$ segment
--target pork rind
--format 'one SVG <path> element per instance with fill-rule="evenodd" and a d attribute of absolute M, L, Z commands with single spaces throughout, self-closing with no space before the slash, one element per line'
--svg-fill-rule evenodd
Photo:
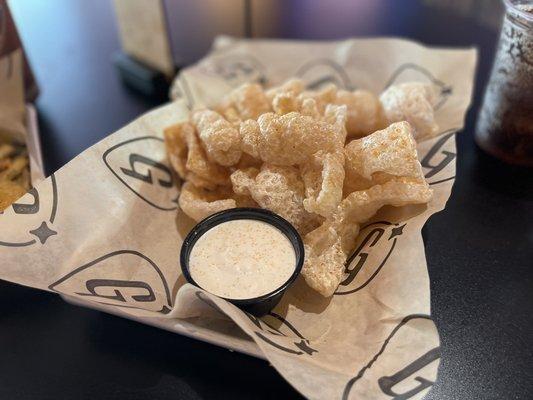
<path fill-rule="evenodd" d="M 324 114 L 328 104 L 343 105 L 347 106 L 346 129 L 348 138 L 359 137 L 367 135 L 381 128 L 385 125 L 382 107 L 378 97 L 370 91 L 362 90 L 349 91 L 343 90 L 339 90 L 333 85 L 329 85 L 319 91 L 304 91 L 297 97 L 296 101 L 290 96 L 281 97 L 277 100 L 282 106 L 273 103 L 273 107 L 276 112 L 281 113 L 287 112 L 286 110 L 293 108 L 305 114 L 302 110 L 304 101 L 312 99 L 319 114 Z"/>
<path fill-rule="evenodd" d="M 272 107 L 275 113 L 282 115 L 287 114 L 291 112 L 301 112 L 301 102 L 295 94 L 291 92 L 283 92 L 276 94 L 272 101 Z"/>
<path fill-rule="evenodd" d="M 319 113 L 323 114 L 328 104 L 335 104 L 336 97 L 337 93 L 337 88 L 334 84 L 329 84 L 322 89 L 318 91 L 304 91 L 298 96 L 302 101 L 306 99 L 313 99 L 317 106 Z"/>
<path fill-rule="evenodd" d="M 345 195 L 357 190 L 367 189 L 373 185 L 383 183 L 395 177 L 410 177 L 423 179 L 422 169 L 417 156 L 416 143 L 413 137 L 413 130 L 408 122 L 397 122 L 384 129 L 360 139 L 351 141 L 344 150 L 346 160 L 345 164 L 346 176 L 344 184 Z"/>
<path fill-rule="evenodd" d="M 326 218 L 330 217 L 337 208 L 342 199 L 344 178 L 345 174 L 344 167 L 344 156 L 341 152 L 333 153 L 327 153 L 320 151 L 313 155 L 309 161 L 301 166 L 301 173 L 305 187 L 305 199 L 303 202 L 304 208 L 309 212 L 315 213 Z"/>
<path fill-rule="evenodd" d="M 264 163 L 260 170 L 253 168 L 249 168 L 245 170 L 237 170 L 231 176 L 231 180 L 234 192 L 239 195 L 249 195 L 260 207 L 268 209 L 280 215 L 293 224 L 298 231 L 303 235 L 318 226 L 318 217 L 311 214 L 305 210 L 303 205 L 304 195 L 304 185 L 299 176 L 299 172 L 297 168 L 289 166 L 277 166 Z"/>
<path fill-rule="evenodd" d="M 239 126 L 242 121 L 240 114 L 238 112 L 233 106 L 230 105 L 225 107 L 224 106 L 218 107 L 214 110 L 216 111 L 220 114 L 230 123 L 237 129 L 239 129 Z"/>
<path fill-rule="evenodd" d="M 167 152 L 170 163 L 174 170 L 182 179 L 192 181 L 196 186 L 209 189 L 213 189 L 219 185 L 229 185 L 229 171 L 225 168 L 209 160 L 208 159 L 203 148 L 200 143 L 193 125 L 187 122 L 177 124 L 166 129 L 164 133 Z"/>
<path fill-rule="evenodd" d="M 272 109 L 278 114 L 283 115 L 292 112 L 301 112 L 302 102 L 298 95 L 303 91 L 304 85 L 302 81 L 297 79 L 292 79 L 277 87 L 270 89 L 265 93 L 272 105 Z"/>
<path fill-rule="evenodd" d="M 435 121 L 434 112 L 434 106 L 437 101 L 437 93 L 432 85 L 419 82 L 411 82 L 391 86 L 381 94 L 380 99 L 384 112 L 385 117 L 389 123 L 404 121 L 410 122 L 414 129 L 414 137 L 418 139 L 432 137 L 438 133 L 438 126 Z"/>
<path fill-rule="evenodd" d="M 244 152 L 243 153 L 238 163 L 234 166 L 234 170 L 242 169 L 246 169 L 252 167 L 256 168 L 260 168 L 262 164 L 262 160 Z"/>
<path fill-rule="evenodd" d="M 344 126 L 345 116 L 345 106 L 328 105 L 329 121 L 336 121 L 333 124 L 294 112 L 283 115 L 279 115 L 272 113 L 267 113 L 260 116 L 257 121 L 249 120 L 242 123 L 240 131 L 243 151 L 268 163 L 279 165 L 294 165 L 304 163 L 307 159 L 318 151 L 333 152 L 338 151 L 343 147 L 346 133 Z"/>
<path fill-rule="evenodd" d="M 420 84 L 405 84 L 390 88 L 382 95 L 382 101 L 370 92 L 362 90 L 353 91 L 339 90 L 332 85 L 318 91 L 305 91 L 301 80 L 292 80 L 265 92 L 257 84 L 246 84 L 233 91 L 215 111 L 208 110 L 196 111 L 191 118 L 192 123 L 184 123 L 168 129 L 165 134 L 171 165 L 185 181 L 179 202 L 183 211 L 197 221 L 219 211 L 242 206 L 265 208 L 277 213 L 293 224 L 304 239 L 305 257 L 302 274 L 309 286 L 324 296 L 332 296 L 343 278 L 347 257 L 353 249 L 361 224 L 369 220 L 384 205 L 398 206 L 428 202 L 433 193 L 424 179 L 416 151 L 415 130 L 407 121 L 396 122 L 384 129 L 389 118 L 401 118 L 416 124 L 417 134 L 428 134 L 428 126 L 421 123 L 434 120 L 420 118 L 420 109 L 432 108 L 431 88 Z M 381 102 L 391 110 L 400 112 L 387 115 Z M 346 138 L 362 137 L 346 144 Z M 398 103 L 386 99 L 391 95 Z M 419 105 L 421 95 L 426 104 Z"/>
<path fill-rule="evenodd" d="M 174 171 L 178 174 L 180 178 L 185 179 L 187 172 L 186 164 L 188 155 L 188 147 L 185 130 L 189 129 L 194 130 L 193 126 L 187 123 L 181 123 L 172 126 L 165 129 L 164 133 L 165 145 L 169 161 Z"/>
<path fill-rule="evenodd" d="M 432 190 L 424 179 L 407 177 L 400 177 L 362 191 L 356 191 L 347 196 L 341 203 L 334 217 L 335 222 L 337 227 L 341 227 L 346 223 L 360 223 L 365 222 L 369 219 L 383 206 L 388 205 L 398 207 L 410 204 L 419 204 L 428 202 L 432 196 Z"/>
<path fill-rule="evenodd" d="M 213 191 L 208 190 L 194 186 L 191 182 L 185 182 L 182 186 L 179 201 L 179 206 L 185 214 L 196 221 L 200 221 L 208 216 L 220 211 L 236 207 L 237 205 L 235 200 L 231 198 L 231 190 L 226 187 L 220 187 Z"/>
<path fill-rule="evenodd" d="M 192 119 L 197 129 L 199 137 L 204 147 L 208 157 L 213 161 L 224 166 L 228 166 L 236 164 L 239 160 L 242 153 L 240 149 L 240 138 L 239 131 L 229 122 L 222 116 L 216 112 L 211 110 L 200 110 L 193 113 Z"/>
<path fill-rule="evenodd" d="M 347 257 L 347 250 L 342 249 L 342 240 L 331 221 L 325 221 L 321 226 L 309 233 L 304 238 L 304 244 L 305 258 L 302 270 L 302 275 L 309 286 L 325 297 L 332 296 L 342 279 L 344 271 L 344 267 Z M 356 237 L 359 227 L 357 224 L 353 224 L 354 232 L 353 238 Z"/>
<path fill-rule="evenodd" d="M 231 105 L 237 112 L 242 120 L 257 119 L 260 115 L 271 111 L 271 104 L 268 98 L 259 84 L 246 83 L 234 90 L 228 95 L 228 99 Z"/>
<path fill-rule="evenodd" d="M 346 176 L 344 185 L 347 196 L 340 203 L 333 214 L 318 228 L 305 236 L 304 241 L 306 252 L 306 258 L 302 273 L 308 284 L 324 296 L 332 295 L 342 279 L 346 259 L 353 246 L 360 224 L 366 222 L 381 208 L 386 205 L 399 206 L 429 202 L 432 196 L 432 191 L 423 176 L 420 164 L 417 157 L 416 144 L 412 135 L 412 127 L 406 122 L 400 122 L 366 137 L 350 142 L 345 149 L 345 163 Z"/>
<path fill-rule="evenodd" d="M 352 92 L 342 90 L 338 90 L 336 94 L 334 102 L 338 105 L 346 105 L 347 109 L 346 129 L 348 138 L 365 136 L 372 133 L 381 128 L 385 125 L 384 120 L 382 107 L 378 97 L 371 92 L 364 90 L 356 90 Z"/>
<path fill-rule="evenodd" d="M 360 224 L 366 222 L 383 206 L 390 205 L 399 207 L 403 205 L 425 203 L 431 199 L 432 191 L 423 176 L 420 164 L 417 157 L 416 144 L 412 135 L 412 127 L 406 122 L 399 122 L 361 139 L 351 141 L 345 148 L 345 168 L 346 172 L 344 191 L 347 195 L 335 210 L 320 227 L 306 235 L 304 239 L 306 258 L 302 274 L 310 286 L 326 297 L 332 295 L 342 279 L 346 259 L 353 246 Z"/>
<path fill-rule="evenodd" d="M 361 223 L 368 221 L 380 208 L 386 205 L 399 206 L 410 204 L 426 203 L 431 199 L 432 191 L 424 180 L 403 177 L 392 180 L 380 185 L 376 185 L 366 190 L 353 192 L 343 200 L 331 219 L 327 220 L 319 227 L 305 236 L 304 241 L 306 256 L 302 273 L 308 285 L 327 298 L 332 295 L 342 280 L 346 259 L 354 244 Z"/>
<path fill-rule="evenodd" d="M 295 96 L 297 96 L 304 90 L 305 86 L 303 82 L 299 79 L 290 79 L 281 85 L 277 87 L 272 88 L 266 91 L 266 95 L 269 102 L 273 102 L 274 98 L 279 94 L 285 94 L 289 93 Z"/>
<path fill-rule="evenodd" d="M 300 108 L 300 112 L 302 115 L 311 117 L 316 119 L 320 119 L 322 116 L 319 111 L 315 100 L 313 99 L 307 98 L 309 99 L 304 99 L 301 103 Z"/>

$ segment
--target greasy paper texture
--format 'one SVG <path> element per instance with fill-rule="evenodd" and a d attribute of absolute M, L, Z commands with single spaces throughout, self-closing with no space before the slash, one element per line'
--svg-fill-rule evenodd
<path fill-rule="evenodd" d="M 244 352 L 265 357 L 297 389 L 308 398 L 349 399 L 422 398 L 436 379 L 439 357 L 439 337 L 430 316 L 430 293 L 421 229 L 428 217 L 444 207 L 453 183 L 455 171 L 455 132 L 461 128 L 471 95 L 476 56 L 475 50 L 432 49 L 400 39 L 370 39 L 330 42 L 245 41 L 219 37 L 211 54 L 199 63 L 183 71 L 173 86 L 174 102 L 146 114 L 81 154 L 0 215 L 0 278 L 60 293 L 74 301 Z M 419 144 L 418 149 L 424 172 L 434 191 L 434 197 L 428 205 L 399 208 L 387 207 L 361 229 L 344 279 L 333 297 L 326 299 L 306 287 L 302 279 L 296 282 L 272 313 L 258 320 L 224 301 L 184 283 L 179 264 L 180 244 L 193 222 L 177 210 L 177 193 L 166 158 L 162 136 L 163 128 L 186 118 L 190 108 L 216 103 L 225 92 L 246 81 L 259 81 L 267 86 L 276 85 L 293 76 L 300 77 L 313 89 L 331 81 L 346 89 L 363 88 L 379 93 L 391 84 L 414 80 L 434 83 L 440 95 L 436 116 L 442 134 Z"/>

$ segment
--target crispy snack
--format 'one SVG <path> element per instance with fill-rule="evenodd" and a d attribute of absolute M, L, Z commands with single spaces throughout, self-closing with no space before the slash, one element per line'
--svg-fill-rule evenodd
<path fill-rule="evenodd" d="M 206 155 L 204 150 L 201 146 L 194 127 L 190 122 L 180 123 L 165 129 L 165 142 L 169 159 L 173 168 L 182 179 L 191 181 L 198 187 L 209 189 L 213 189 L 219 185 L 229 185 L 229 171 L 225 168 L 209 160 Z"/>
<path fill-rule="evenodd" d="M 345 168 L 346 176 L 344 183 L 344 192 L 348 194 L 354 191 L 369 188 L 373 185 L 383 183 L 395 177 L 415 177 L 423 180 L 422 170 L 417 156 L 416 143 L 413 137 L 413 130 L 408 122 L 397 122 L 384 129 L 360 139 L 351 141 L 344 149 L 346 160 Z"/>
<path fill-rule="evenodd" d="M 305 236 L 304 241 L 306 256 L 302 273 L 308 285 L 326 297 L 331 296 L 341 282 L 345 266 L 345 262 L 358 234 L 360 224 L 369 220 L 382 206 L 389 205 L 399 207 L 404 205 L 426 203 L 431 199 L 432 192 L 427 183 L 413 178 L 398 178 L 380 185 L 376 185 L 366 190 L 353 192 L 343 200 L 331 219 L 327 220 L 319 227 Z"/>
<path fill-rule="evenodd" d="M 242 120 L 237 110 L 230 104 L 232 103 L 227 103 L 219 106 L 215 108 L 215 111 L 219 113 L 221 115 L 237 129 L 238 129 L 240 124 Z"/>
<path fill-rule="evenodd" d="M 304 99 L 301 104 L 301 107 L 300 112 L 302 115 L 311 117 L 315 119 L 320 119 L 322 116 L 319 111 L 315 100 L 313 99 Z"/>
<path fill-rule="evenodd" d="M 416 143 L 412 136 L 412 129 L 407 122 L 401 122 L 361 139 L 350 142 L 345 148 L 346 164 L 346 178 L 344 184 L 347 196 L 336 209 L 332 216 L 327 219 L 322 226 L 307 235 L 304 240 L 307 255 L 302 273 L 308 284 L 325 296 L 331 296 L 342 279 L 345 262 L 359 230 L 359 225 L 369 219 L 384 205 L 400 206 L 427 202 L 431 199 L 432 191 L 424 179 L 416 151 Z"/>
<path fill-rule="evenodd" d="M 8 143 L 0 143 L 0 211 L 2 211 L 28 191 L 30 187 L 29 162 L 25 148 L 19 145 Z"/>
<path fill-rule="evenodd" d="M 301 112 L 302 107 L 302 103 L 298 97 L 292 92 L 281 92 L 276 94 L 272 101 L 272 107 L 275 113 L 279 115 L 283 115 L 292 112 Z"/>
<path fill-rule="evenodd" d="M 333 226 L 331 221 L 325 221 L 320 227 L 309 233 L 304 238 L 304 245 L 305 257 L 302 274 L 307 284 L 315 290 L 325 297 L 331 296 L 341 282 L 344 270 L 344 264 L 347 258 L 347 251 L 343 250 L 342 245 L 342 240 L 339 234 Z M 357 224 L 353 224 L 355 231 L 353 237 L 355 238 L 359 227 Z"/>
<path fill-rule="evenodd" d="M 304 85 L 302 81 L 298 79 L 291 79 L 280 86 L 270 89 L 266 93 L 267 97 L 271 103 L 273 109 L 277 114 L 282 115 L 292 112 L 302 112 L 302 99 L 298 96 L 304 89 Z"/>
<path fill-rule="evenodd" d="M 335 104 L 342 105 L 346 105 L 347 109 L 346 128 L 348 138 L 360 137 L 368 135 L 385 126 L 382 107 L 378 97 L 371 92 L 364 90 L 356 90 L 352 92 L 340 90 L 336 93 Z"/>
<path fill-rule="evenodd" d="M 353 249 L 360 225 L 368 220 L 383 206 L 399 206 L 428 202 L 433 194 L 423 176 L 416 149 L 415 133 L 421 137 L 436 132 L 433 117 L 431 92 L 423 84 L 405 84 L 390 88 L 378 99 L 376 95 L 364 90 L 346 91 L 331 85 L 319 91 L 305 91 L 301 80 L 291 80 L 264 93 L 258 84 L 246 84 L 233 91 L 215 111 L 205 110 L 193 112 L 190 122 L 175 125 L 164 132 L 170 163 L 184 181 L 179 202 L 183 211 L 195 220 L 200 220 L 215 212 L 239 206 L 262 207 L 277 213 L 293 224 L 303 238 L 306 255 L 302 274 L 309 286 L 324 296 L 332 296 L 343 277 L 347 257 Z M 396 122 L 387 127 L 387 120 L 406 119 L 414 124 L 414 130 L 409 122 Z M 362 137 L 346 144 L 346 138 Z"/>
<path fill-rule="evenodd" d="M 236 194 L 251 196 L 260 207 L 268 209 L 280 215 L 292 223 L 299 232 L 305 233 L 314 228 L 318 225 L 318 218 L 305 210 L 303 205 L 304 195 L 304 185 L 299 176 L 299 172 L 297 168 L 289 166 L 277 166 L 264 163 L 260 170 L 253 168 L 249 168 L 245 170 L 237 170 L 231 175 L 231 179 L 233 186 L 233 190 Z"/>
<path fill-rule="evenodd" d="M 273 110 L 278 114 L 283 115 L 294 111 L 317 118 L 325 113 L 326 107 L 330 104 L 345 105 L 347 109 L 346 128 L 348 138 L 365 136 L 381 128 L 385 127 L 386 123 L 383 116 L 383 110 L 378 97 L 370 91 L 362 90 L 356 90 L 352 92 L 344 90 L 339 90 L 333 85 L 329 85 L 319 91 L 303 91 L 303 82 L 292 79 L 279 88 L 271 89 L 266 95 L 271 98 Z"/>
<path fill-rule="evenodd" d="M 375 185 L 366 190 L 353 192 L 342 201 L 334 217 L 335 222 L 337 227 L 342 227 L 346 220 L 355 223 L 360 223 L 368 221 L 382 206 L 389 205 L 398 207 L 410 204 L 419 204 L 428 202 L 432 196 L 432 191 L 427 183 L 424 179 L 420 179 L 407 177 L 399 177 L 379 185 Z"/>
<path fill-rule="evenodd" d="M 189 182 L 185 182 L 182 187 L 179 199 L 179 205 L 183 211 L 183 212 L 196 221 L 200 221 L 210 215 L 220 211 L 236 207 L 237 205 L 235 200 L 231 198 L 232 192 L 226 187 L 220 187 L 213 191 L 197 187 Z"/>
<path fill-rule="evenodd" d="M 290 79 L 281 85 L 277 87 L 272 88 L 266 91 L 267 100 L 272 103 L 275 97 L 279 94 L 292 94 L 293 96 L 297 96 L 303 91 L 305 86 L 303 82 L 299 79 Z"/>
<path fill-rule="evenodd" d="M 404 121 L 409 122 L 414 128 L 414 137 L 417 139 L 431 137 L 438 133 L 438 126 L 435 121 L 434 114 L 434 107 L 438 98 L 432 85 L 418 82 L 410 82 L 391 86 L 382 93 L 380 97 L 384 112 L 385 117 L 389 123 Z"/>
<path fill-rule="evenodd" d="M 187 135 L 184 131 L 193 129 L 194 128 L 187 123 L 180 123 L 166 128 L 164 131 L 164 137 L 167 156 L 171 166 L 181 179 L 186 179 L 187 173 L 187 167 L 186 167 L 188 155 L 188 147 Z"/>
<path fill-rule="evenodd" d="M 192 120 L 197 128 L 199 137 L 209 159 L 223 166 L 228 166 L 236 164 L 239 160 L 242 153 L 240 149 L 240 138 L 239 131 L 229 122 L 216 112 L 211 110 L 201 110 L 193 113 Z"/>
<path fill-rule="evenodd" d="M 313 155 L 309 161 L 301 166 L 301 173 L 305 186 L 305 191 L 306 197 L 303 203 L 304 207 L 308 212 L 315 213 L 324 217 L 328 218 L 337 208 L 342 199 L 344 178 L 345 174 L 344 167 L 344 156 L 341 152 L 331 153 L 327 153 L 320 151 Z"/>
<path fill-rule="evenodd" d="M 302 101 L 306 99 L 313 99 L 317 106 L 317 108 L 320 114 L 323 114 L 327 105 L 332 104 L 336 104 L 337 87 L 333 84 L 329 84 L 322 89 L 318 91 L 304 91 L 298 96 Z"/>
<path fill-rule="evenodd" d="M 254 157 L 259 158 L 265 162 L 280 165 L 293 165 L 302 163 L 319 150 L 330 152 L 339 151 L 343 147 L 346 133 L 342 122 L 342 126 L 336 122 L 345 119 L 345 107 L 329 105 L 330 120 L 335 119 L 336 124 L 333 124 L 294 112 L 289 113 L 281 116 L 273 113 L 266 113 L 260 116 L 257 121 L 249 120 L 243 123 L 240 130 L 242 141 L 242 147 L 243 151 Z"/>
<path fill-rule="evenodd" d="M 241 120 L 256 119 L 262 114 L 271 111 L 271 103 L 259 84 L 246 83 L 231 92 L 226 100 L 227 107 L 233 107 L 239 116 Z"/>
<path fill-rule="evenodd" d="M 260 168 L 262 164 L 262 160 L 258 158 L 256 158 L 249 154 L 243 152 L 243 153 L 239 162 L 234 166 L 234 170 L 241 170 L 246 169 L 252 167 L 256 168 Z"/>

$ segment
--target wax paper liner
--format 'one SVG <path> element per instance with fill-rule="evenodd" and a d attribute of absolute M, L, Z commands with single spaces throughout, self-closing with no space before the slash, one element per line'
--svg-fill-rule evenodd
<path fill-rule="evenodd" d="M 476 50 L 429 48 L 409 41 L 391 38 L 350 40 L 335 42 L 307 42 L 264 40 L 239 40 L 220 36 L 207 57 L 181 72 L 172 89 L 173 102 L 150 112 L 91 147 L 40 184 L 0 215 L 0 278 L 58 293 L 87 305 L 117 313 L 233 349 L 265 357 L 300 392 L 308 398 L 341 399 L 422 398 L 436 379 L 440 355 L 438 334 L 431 319 L 429 282 L 421 230 L 430 215 L 443 209 L 452 189 L 455 172 L 455 132 L 461 129 L 471 97 L 476 59 Z M 390 85 L 410 80 L 434 83 L 440 95 L 435 114 L 441 134 L 418 144 L 418 153 L 427 179 L 435 193 L 429 205 L 398 208 L 386 207 L 361 229 L 345 277 L 334 296 L 325 300 L 299 280 L 270 314 L 258 320 L 226 302 L 185 283 L 180 273 L 179 254 L 182 239 L 193 224 L 177 207 L 178 193 L 167 162 L 162 136 L 163 128 L 186 118 L 190 108 L 217 103 L 222 95 L 243 82 L 256 81 L 271 87 L 293 76 L 302 78 L 311 89 L 332 82 L 347 89 L 364 88 L 379 93 Z"/>

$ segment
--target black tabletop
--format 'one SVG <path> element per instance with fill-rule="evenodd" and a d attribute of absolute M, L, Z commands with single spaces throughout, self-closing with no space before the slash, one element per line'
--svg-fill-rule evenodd
<path fill-rule="evenodd" d="M 498 36 L 496 1 L 393 1 L 354 2 L 301 0 L 277 3 L 282 15 L 278 36 L 290 38 L 329 39 L 371 35 L 408 37 L 429 45 L 477 46 L 479 55 L 474 102 L 468 114 L 466 128 L 458 135 L 457 176 L 453 192 L 445 210 L 431 218 L 423 230 L 431 286 L 432 313 L 441 337 L 441 363 L 437 380 L 427 399 L 533 399 L 533 221 L 531 171 L 509 167 L 481 153 L 473 142 L 473 130 Z M 58 296 L 0 281 L 0 399 L 117 399 L 296 398 L 300 395 L 266 362 L 144 325 L 64 303 Z M 50 174 L 80 152 L 158 103 L 123 88 L 111 62 L 112 54 L 120 48 L 111 0 L 49 0 L 11 1 L 12 11 L 42 92 L 37 102 L 45 164 Z M 191 2 L 169 1 L 177 11 L 187 13 Z M 195 35 L 192 30 L 188 43 L 194 45 Z"/>

